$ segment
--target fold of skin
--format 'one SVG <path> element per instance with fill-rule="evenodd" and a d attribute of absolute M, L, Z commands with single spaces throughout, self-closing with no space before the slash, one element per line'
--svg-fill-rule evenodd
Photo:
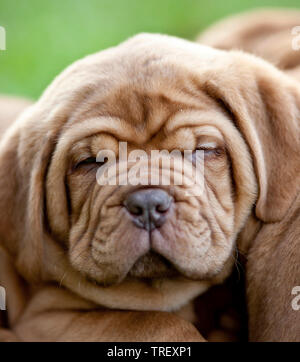
<path fill-rule="evenodd" d="M 293 295 L 291 290 L 300 283 L 299 224 L 299 191 L 293 191 L 295 198 L 285 216 L 278 222 L 273 224 L 250 226 L 252 237 L 248 237 L 246 229 L 243 233 L 244 244 L 249 248 L 247 268 L 247 293 L 249 320 L 249 337 L 251 341 L 300 341 L 300 313 L 292 308 Z M 240 49 L 259 56 L 269 61 L 295 80 L 300 81 L 300 64 L 299 37 L 300 11 L 296 9 L 291 10 L 283 9 L 265 9 L 248 12 L 230 17 L 210 27 L 196 38 L 198 42 L 221 49 Z M 295 130 L 296 137 L 295 146 L 299 148 L 299 116 Z M 282 111 L 282 122 L 286 121 L 283 106 Z M 299 190 L 299 182 L 294 189 Z M 284 163 L 281 167 L 284 169 Z M 280 82 L 277 86 L 281 86 Z"/>
<path fill-rule="evenodd" d="M 0 225 L 1 245 L 10 258 L 11 268 L 25 279 L 29 287 L 25 310 L 9 317 L 10 326 L 21 340 L 128 340 L 199 341 L 204 340 L 192 325 L 173 314 L 211 286 L 221 282 L 231 273 L 236 246 L 251 254 L 255 239 L 271 225 L 289 225 L 286 221 L 287 212 L 295 201 L 299 183 L 299 119 L 300 89 L 298 83 L 259 58 L 237 51 L 222 51 L 171 37 L 145 34 L 137 36 L 116 47 L 78 61 L 59 76 L 45 92 L 35 106 L 24 112 L 0 143 Z M 75 167 L 82 156 L 89 158 L 105 147 L 114 150 L 119 140 L 126 140 L 132 149 L 195 149 L 208 140 L 216 142 L 218 152 L 205 158 L 204 193 L 191 198 L 179 192 L 180 186 L 165 187 L 175 200 L 167 221 L 153 240 L 153 247 L 180 272 L 180 277 L 171 278 L 161 272 L 161 277 L 147 280 L 130 276 L 130 270 L 149 249 L 149 235 L 133 226 L 122 205 L 125 194 L 137 188 L 130 186 L 98 187 L 93 169 Z M 295 326 L 287 334 L 277 333 L 278 338 L 295 338 Z M 260 336 L 276 339 L 272 326 Z M 297 270 L 287 276 L 294 283 Z M 95 333 L 90 333 L 91 319 Z M 256 339 L 251 326 L 251 338 Z M 109 309 L 127 309 L 121 312 Z"/>

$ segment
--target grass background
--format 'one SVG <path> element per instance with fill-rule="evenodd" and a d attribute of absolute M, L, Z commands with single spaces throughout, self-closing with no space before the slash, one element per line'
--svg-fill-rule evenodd
<path fill-rule="evenodd" d="M 193 39 L 200 31 L 213 22 L 225 16 L 249 9 L 260 7 L 300 7 L 300 0 L 214 0 L 206 1 L 196 0 L 0 0 L 0 26 L 4 26 L 6 30 L 6 51 L 0 51 L 0 93 L 12 94 L 37 98 L 45 88 L 58 73 L 75 60 L 83 56 L 114 45 L 139 32 L 156 32 L 170 34 L 186 38 Z"/>

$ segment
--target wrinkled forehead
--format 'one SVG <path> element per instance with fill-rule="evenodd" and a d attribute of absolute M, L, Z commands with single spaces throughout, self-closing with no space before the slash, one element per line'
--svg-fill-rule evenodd
<path fill-rule="evenodd" d="M 127 134 L 142 142 L 158 133 L 164 133 L 165 125 L 175 118 L 180 122 L 194 120 L 205 117 L 209 120 L 217 117 L 213 113 L 220 113 L 221 107 L 205 92 L 205 82 L 210 79 L 211 71 L 215 72 L 217 63 L 219 64 L 223 52 L 194 43 L 167 36 L 153 35 L 139 35 L 118 46 L 87 57 L 75 63 L 68 68 L 52 83 L 39 102 L 39 108 L 44 110 L 45 122 L 57 128 L 61 128 L 60 136 L 72 131 L 74 135 L 78 127 L 78 138 L 101 132 L 116 133 L 120 136 Z M 190 117 L 186 117 L 186 112 L 197 112 Z M 129 140 L 124 136 L 123 140 Z M 211 113 L 206 117 L 207 112 Z"/>
<path fill-rule="evenodd" d="M 132 127 L 138 130 L 153 132 L 163 126 L 166 121 L 178 113 L 190 110 L 209 110 L 217 108 L 215 102 L 206 94 L 201 85 L 201 74 L 205 73 L 206 69 L 216 57 L 215 50 L 170 37 L 150 36 L 136 37 L 126 42 L 120 46 L 87 58 L 77 64 L 73 70 L 74 78 L 81 78 L 81 84 L 76 91 L 72 90 L 70 95 L 77 99 L 73 103 L 72 114 L 69 120 L 69 124 L 102 117 L 121 120 L 126 123 L 127 127 Z"/>
<path fill-rule="evenodd" d="M 118 84 L 114 84 L 106 90 L 106 95 L 98 94 L 97 89 L 85 96 L 83 100 L 77 103 L 72 112 L 72 116 L 68 124 L 81 122 L 90 119 L 102 118 L 117 119 L 123 122 L 129 127 L 135 128 L 137 130 L 154 130 L 164 125 L 168 119 L 174 117 L 179 113 L 183 113 L 187 111 L 205 111 L 216 108 L 215 102 L 190 79 L 186 76 L 184 72 L 174 70 L 171 78 L 164 77 L 160 77 L 155 74 L 148 81 L 140 72 L 139 77 L 129 77 Z"/>

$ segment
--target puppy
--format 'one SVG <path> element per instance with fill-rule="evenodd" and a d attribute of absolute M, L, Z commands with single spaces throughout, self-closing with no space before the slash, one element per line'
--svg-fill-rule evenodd
<path fill-rule="evenodd" d="M 217 48 L 225 50 L 238 49 L 254 54 L 267 60 L 298 80 L 300 80 L 300 54 L 299 50 L 300 44 L 300 11 L 295 9 L 276 9 L 271 9 L 255 10 L 229 17 L 212 25 L 197 37 L 198 42 Z"/>
<path fill-rule="evenodd" d="M 259 231 L 254 239 L 250 237 L 249 242 L 251 246 L 248 253 L 247 274 L 247 291 L 249 322 L 249 338 L 253 341 L 300 341 L 300 314 L 292 308 L 292 303 L 295 296 L 292 292 L 300 283 L 299 262 L 300 258 L 299 247 L 299 182 L 295 181 L 295 186 L 290 189 L 278 179 L 277 193 L 282 195 L 290 191 L 294 198 L 293 202 L 283 218 L 274 223 L 263 224 L 259 226 Z M 300 11 L 296 10 L 275 9 L 267 10 L 268 9 L 249 12 L 231 17 L 212 26 L 198 37 L 199 42 L 222 49 L 240 49 L 258 55 L 271 62 L 288 75 L 299 81 L 300 77 L 300 62 L 299 39 Z M 295 139 L 289 139 L 289 127 L 282 131 L 286 139 L 286 149 L 282 149 L 281 153 L 289 154 L 288 147 L 299 149 L 299 98 L 295 96 L 296 107 L 290 104 L 290 110 L 294 115 L 285 114 L 286 107 L 278 108 L 278 117 L 274 109 L 282 106 L 283 100 L 272 87 L 282 87 L 283 82 L 269 84 L 270 89 L 263 92 L 270 92 L 269 97 L 274 103 L 267 106 L 267 110 L 273 119 L 274 127 L 290 122 L 290 119 L 295 119 L 294 127 Z M 299 162 L 291 155 L 290 163 L 296 161 L 295 166 L 299 171 Z M 269 208 L 280 208 L 280 203 L 269 205 Z M 285 165 L 283 161 L 279 167 L 285 171 Z M 279 157 L 274 154 L 273 158 Z"/>
<path fill-rule="evenodd" d="M 0 110 L 1 108 L 0 117 L 0 137 L 3 137 L 2 136 L 5 131 L 16 119 L 24 110 L 32 104 L 32 102 L 28 99 L 0 95 Z"/>
<path fill-rule="evenodd" d="M 6 287 L 8 295 L 9 327 L 21 341 L 33 341 L 116 341 L 203 340 L 198 331 L 189 323 L 171 313 L 178 311 L 211 286 L 222 282 L 231 273 L 237 242 L 246 250 L 253 241 L 261 225 L 286 222 L 287 210 L 296 217 L 299 180 L 299 119 L 300 85 L 265 61 L 238 51 L 226 52 L 168 36 L 141 34 L 118 46 L 85 58 L 72 65 L 53 82 L 37 103 L 24 112 L 3 138 L 0 145 L 0 230 L 1 256 L 6 262 L 1 271 L 0 284 Z M 118 153 L 120 142 L 126 142 L 128 152 L 139 151 L 148 156 L 153 150 L 190 150 L 190 159 L 184 161 L 192 167 L 185 179 L 192 180 L 197 163 L 197 150 L 201 152 L 203 186 L 200 193 L 195 183 L 147 184 L 152 175 L 147 171 L 148 159 L 135 157 L 124 167 L 119 168 L 119 180 L 136 166 L 144 170 L 136 184 L 99 185 L 97 175 L 111 163 L 97 157 L 100 150 L 113 151 L 117 165 L 123 165 Z M 21 290 L 24 284 L 26 291 L 25 303 L 13 313 L 9 305 L 13 294 Z M 168 170 L 174 182 L 181 173 L 179 156 Z M 21 283 L 10 283 L 7 276 L 12 273 Z M 154 171 L 161 175 L 164 167 L 158 162 Z"/>

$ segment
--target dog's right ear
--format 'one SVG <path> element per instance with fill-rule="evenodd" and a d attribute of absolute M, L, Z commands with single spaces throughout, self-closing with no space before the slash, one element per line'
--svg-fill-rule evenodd
<path fill-rule="evenodd" d="M 4 136 L 0 144 L 0 244 L 14 257 L 17 262 L 17 267 L 22 271 L 22 275 L 31 280 L 35 280 L 41 277 L 40 268 L 43 257 L 44 213 L 44 180 L 49 162 L 54 146 L 55 135 L 50 132 L 43 132 L 38 126 L 33 128 L 34 117 L 28 109 L 8 131 Z"/>

